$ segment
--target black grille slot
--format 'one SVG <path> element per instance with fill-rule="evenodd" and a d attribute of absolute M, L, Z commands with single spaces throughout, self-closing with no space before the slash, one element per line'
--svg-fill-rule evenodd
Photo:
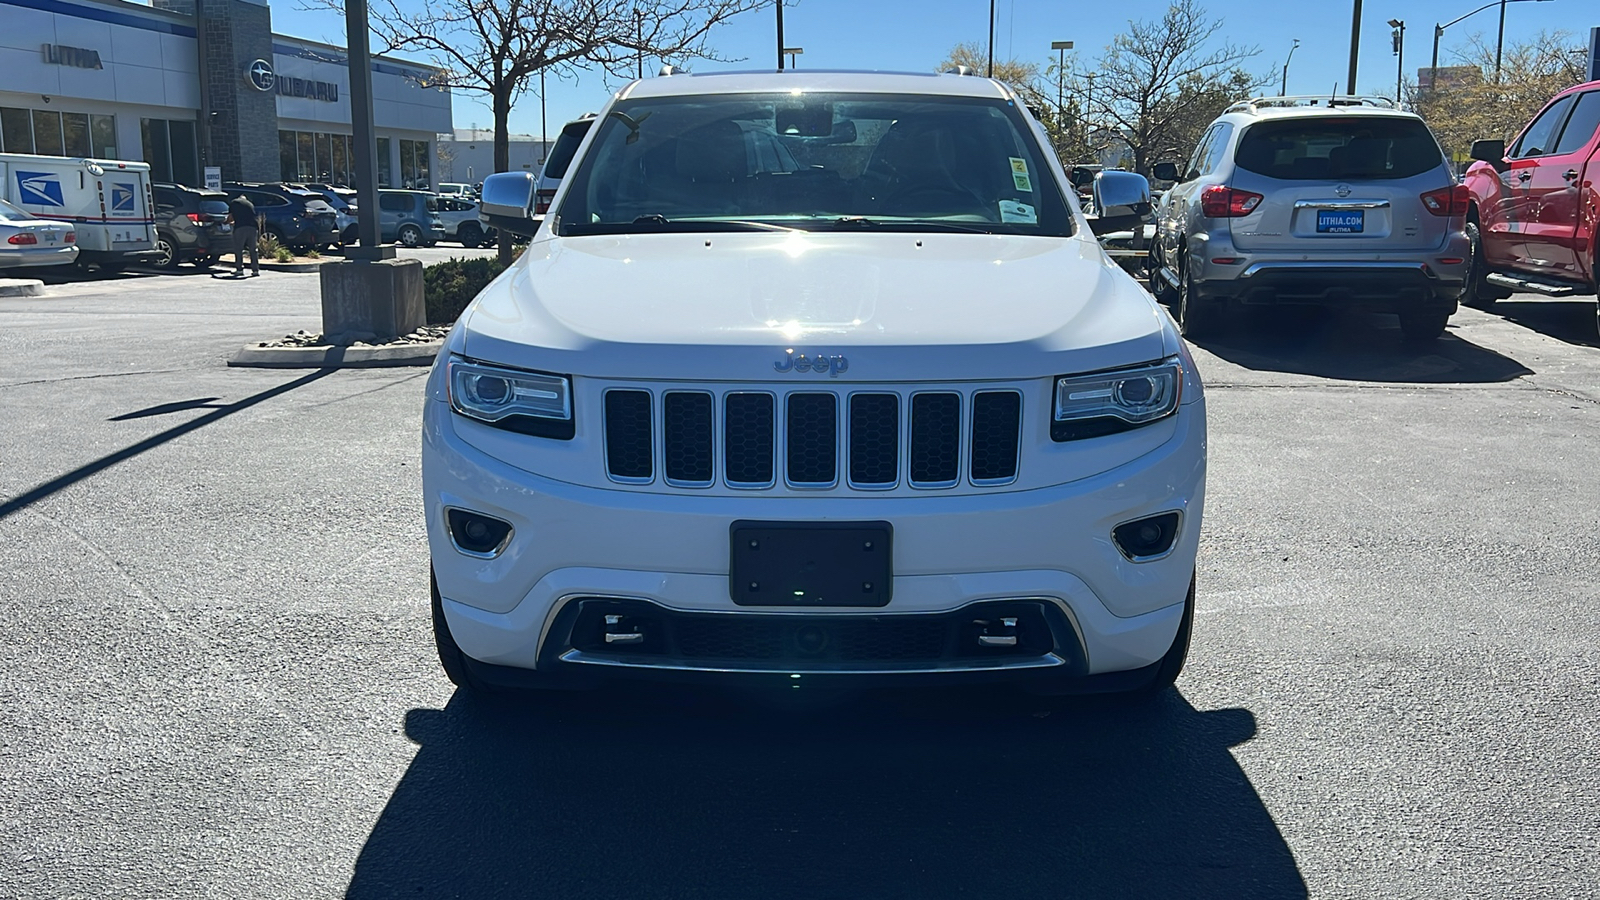
<path fill-rule="evenodd" d="M 855 394 L 850 397 L 849 418 L 849 479 L 852 484 L 866 486 L 893 485 L 898 479 L 899 425 L 899 397 L 894 394 Z"/>
<path fill-rule="evenodd" d="M 605 426 L 607 469 L 611 476 L 621 479 L 647 481 L 653 478 L 651 406 L 651 398 L 649 392 L 629 390 L 612 390 L 605 394 Z"/>
<path fill-rule="evenodd" d="M 827 485 L 837 480 L 837 432 L 838 428 L 837 397 L 830 393 L 794 393 L 787 396 L 787 422 L 786 445 L 787 479 L 792 484 Z"/>
<path fill-rule="evenodd" d="M 713 481 L 713 416 L 714 402 L 711 394 L 696 392 L 670 392 L 665 395 L 663 413 L 664 469 L 666 478 L 674 482 L 708 485 Z"/>
<path fill-rule="evenodd" d="M 729 393 L 725 399 L 724 436 L 725 440 L 725 477 L 730 484 L 751 485 L 766 485 L 774 482 L 774 398 L 768 393 Z"/>
<path fill-rule="evenodd" d="M 960 417 L 961 397 L 954 393 L 921 393 L 913 396 L 910 432 L 910 482 L 926 486 L 938 485 L 951 486 L 959 480 Z"/>
<path fill-rule="evenodd" d="M 971 477 L 975 482 L 1009 480 L 1016 478 L 1020 437 L 1021 395 L 1011 391 L 978 392 L 973 398 L 971 452 Z"/>

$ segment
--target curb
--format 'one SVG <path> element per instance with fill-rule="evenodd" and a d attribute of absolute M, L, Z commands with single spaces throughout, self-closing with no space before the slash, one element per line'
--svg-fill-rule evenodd
<path fill-rule="evenodd" d="M 378 346 L 345 346 L 327 345 L 304 347 L 264 347 L 248 344 L 226 363 L 231 367 L 276 368 L 361 368 L 430 366 L 442 345 L 442 340 L 424 343 Z"/>
<path fill-rule="evenodd" d="M 7 279 L 0 279 L 0 298 L 27 297 L 44 296 L 44 286 L 42 281 L 33 279 Z"/>

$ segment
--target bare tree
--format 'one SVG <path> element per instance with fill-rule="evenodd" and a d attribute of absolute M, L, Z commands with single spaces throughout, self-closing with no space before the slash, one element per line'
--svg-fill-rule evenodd
<path fill-rule="evenodd" d="M 440 71 L 424 85 L 487 94 L 494 119 L 494 172 L 509 170 L 508 120 L 513 104 L 543 69 L 564 71 L 596 67 L 616 76 L 632 76 L 647 58 L 681 63 L 693 59 L 717 59 L 707 43 L 710 29 L 742 11 L 772 6 L 773 0 L 374 0 L 371 15 L 371 29 L 384 46 L 378 52 L 419 52 L 429 54 Z M 343 0 L 308 0 L 313 5 L 342 10 Z M 500 242 L 501 261 L 510 263 L 510 242 Z"/>
<path fill-rule="evenodd" d="M 1082 127 L 1082 105 L 1076 94 L 1068 94 L 1066 84 L 1074 84 L 1071 73 L 1064 76 L 1065 80 L 1058 92 L 1055 79 L 1062 76 L 1057 71 L 1057 63 L 1052 61 L 1044 71 L 1035 63 L 1014 58 L 995 61 L 993 77 L 1012 88 L 1038 116 L 1049 134 L 1059 158 L 1068 162 L 1087 158 L 1092 154 L 1087 145 L 1088 131 Z M 976 41 L 955 45 L 935 71 L 944 72 L 961 65 L 980 75 L 987 72 L 987 54 Z M 1067 72 L 1071 71 L 1076 57 L 1067 57 Z"/>
<path fill-rule="evenodd" d="M 1099 76 L 1088 112 L 1093 121 L 1116 130 L 1129 148 L 1135 168 L 1143 174 L 1160 154 L 1171 147 L 1184 152 L 1198 135 L 1196 120 L 1202 127 L 1232 100 L 1240 99 L 1266 81 L 1242 70 L 1242 64 L 1259 53 L 1258 48 L 1213 41 L 1224 23 L 1211 19 L 1196 0 L 1174 0 L 1160 21 L 1130 21 L 1127 31 L 1116 35 L 1097 66 Z"/>

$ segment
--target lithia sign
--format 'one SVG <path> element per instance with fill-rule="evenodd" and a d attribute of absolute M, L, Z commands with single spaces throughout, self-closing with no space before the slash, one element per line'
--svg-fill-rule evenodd
<path fill-rule="evenodd" d="M 264 59 L 255 59 L 246 67 L 244 74 L 248 83 L 257 90 L 264 92 L 274 92 L 279 96 L 304 98 L 330 102 L 339 102 L 339 84 L 287 76 L 275 73 L 270 63 Z"/>
<path fill-rule="evenodd" d="M 103 62 L 97 50 L 53 44 L 42 44 L 43 60 L 48 63 L 88 69 L 104 69 Z"/>

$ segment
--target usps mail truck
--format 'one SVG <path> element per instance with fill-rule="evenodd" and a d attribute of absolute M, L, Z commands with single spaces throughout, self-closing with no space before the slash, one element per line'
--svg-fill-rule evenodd
<path fill-rule="evenodd" d="M 77 265 L 114 271 L 132 263 L 151 261 L 160 256 L 156 250 L 150 166 L 141 162 L 0 153 L 0 196 L 41 218 L 72 222 L 76 229 L 79 252 Z"/>

